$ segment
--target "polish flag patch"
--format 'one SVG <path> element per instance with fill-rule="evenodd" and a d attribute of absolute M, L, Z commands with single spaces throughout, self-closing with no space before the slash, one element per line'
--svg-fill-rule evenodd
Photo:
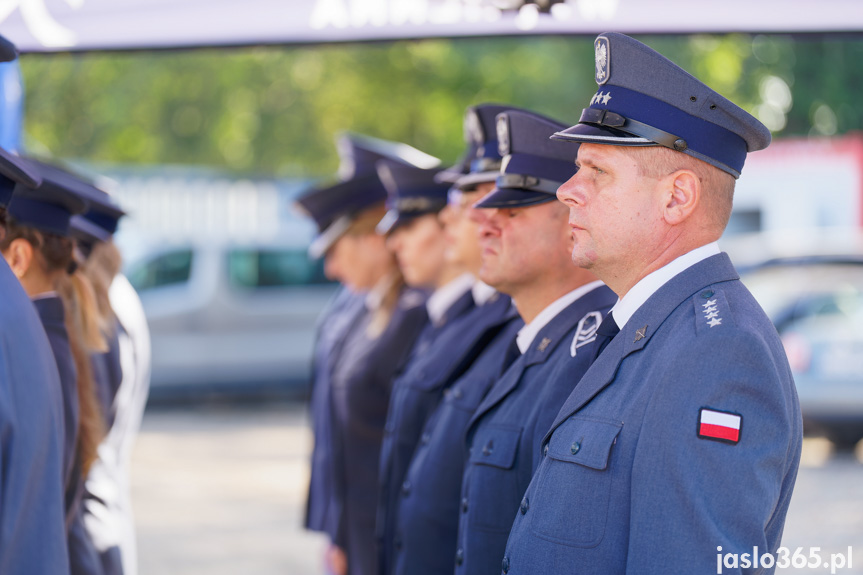
<path fill-rule="evenodd" d="M 742 422 L 742 415 L 705 408 L 701 408 L 699 414 L 698 437 L 706 439 L 711 439 L 735 444 L 739 442 Z"/>

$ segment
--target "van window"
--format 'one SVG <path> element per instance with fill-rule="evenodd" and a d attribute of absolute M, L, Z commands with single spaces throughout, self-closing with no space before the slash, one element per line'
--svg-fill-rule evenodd
<path fill-rule="evenodd" d="M 242 249 L 232 251 L 228 256 L 228 274 L 232 285 L 243 288 L 258 288 L 286 286 L 325 284 L 329 282 L 323 274 L 323 260 L 310 260 L 305 250 Z"/>
<path fill-rule="evenodd" d="M 160 254 L 154 258 L 144 261 L 132 268 L 128 274 L 128 279 L 135 289 L 140 292 L 154 288 L 185 283 L 189 281 L 193 257 L 192 251 L 188 249 L 183 249 Z"/>

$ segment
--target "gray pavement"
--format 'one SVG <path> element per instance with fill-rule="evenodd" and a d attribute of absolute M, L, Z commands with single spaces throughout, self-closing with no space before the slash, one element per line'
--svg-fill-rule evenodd
<path fill-rule="evenodd" d="M 308 473 L 307 459 L 311 441 L 304 407 L 282 404 L 250 408 L 158 411 L 146 413 L 133 461 L 133 494 L 138 532 L 141 575 L 230 575 L 252 573 L 256 575 L 321 575 L 324 539 L 301 529 Z M 819 439 L 805 440 L 804 456 L 782 543 L 793 554 L 798 546 L 808 559 L 813 546 L 825 561 L 834 553 L 846 555 L 851 545 L 853 566 L 835 570 L 840 575 L 863 575 L 863 454 L 862 446 L 856 455 L 833 455 L 829 442 Z M 829 567 L 790 569 L 776 571 L 787 575 L 831 573 Z"/>

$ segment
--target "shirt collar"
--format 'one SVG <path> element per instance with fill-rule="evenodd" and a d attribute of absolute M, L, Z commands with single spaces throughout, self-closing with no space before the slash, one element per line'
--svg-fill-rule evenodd
<path fill-rule="evenodd" d="M 717 243 L 713 242 L 695 249 L 679 257 L 643 278 L 630 289 L 628 293 L 613 306 L 611 312 L 618 327 L 622 329 L 635 312 L 657 291 L 666 283 L 674 277 L 688 268 L 709 257 L 721 253 Z"/>
<path fill-rule="evenodd" d="M 601 286 L 605 284 L 598 280 L 581 286 L 558 299 L 553 302 L 539 313 L 534 319 L 519 330 L 516 337 L 516 344 L 523 355 L 530 347 L 537 334 L 554 318 L 567 307 L 581 297 Z"/>
<path fill-rule="evenodd" d="M 387 293 L 398 279 L 398 274 L 394 272 L 384 275 L 365 296 L 365 306 L 370 311 L 374 311 L 378 309 L 382 306 Z"/>
<path fill-rule="evenodd" d="M 35 301 L 43 299 L 55 298 L 59 296 L 58 292 L 52 290 L 35 295 L 31 297 L 31 301 Z"/>
<path fill-rule="evenodd" d="M 476 281 L 475 277 L 469 273 L 465 273 L 452 280 L 443 286 L 435 290 L 429 297 L 426 303 L 429 319 L 433 325 L 439 326 L 449 308 L 461 297 L 470 290 Z"/>
<path fill-rule="evenodd" d="M 497 292 L 494 288 L 481 281 L 476 281 L 471 288 L 473 299 L 477 306 L 485 305 Z"/>

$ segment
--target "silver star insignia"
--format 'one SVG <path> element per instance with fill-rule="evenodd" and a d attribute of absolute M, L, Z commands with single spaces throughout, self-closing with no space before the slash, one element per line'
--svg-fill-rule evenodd
<path fill-rule="evenodd" d="M 717 300 L 713 299 L 715 300 L 710 300 L 704 304 L 703 305 L 705 308 L 716 305 L 717 301 Z"/>
<path fill-rule="evenodd" d="M 721 324 L 721 318 L 713 318 L 715 319 L 711 319 L 708 323 L 711 328 Z"/>
<path fill-rule="evenodd" d="M 719 314 L 718 311 L 714 311 L 705 315 L 706 319 L 712 319 L 716 317 L 718 317 Z"/>
<path fill-rule="evenodd" d="M 607 105 L 608 102 L 612 97 L 610 93 L 611 92 L 607 93 L 602 97 L 602 104 Z"/>
<path fill-rule="evenodd" d="M 716 306 L 711 306 L 704 310 L 703 309 L 703 313 L 707 314 L 712 313 L 717 311 L 717 310 Z"/>

